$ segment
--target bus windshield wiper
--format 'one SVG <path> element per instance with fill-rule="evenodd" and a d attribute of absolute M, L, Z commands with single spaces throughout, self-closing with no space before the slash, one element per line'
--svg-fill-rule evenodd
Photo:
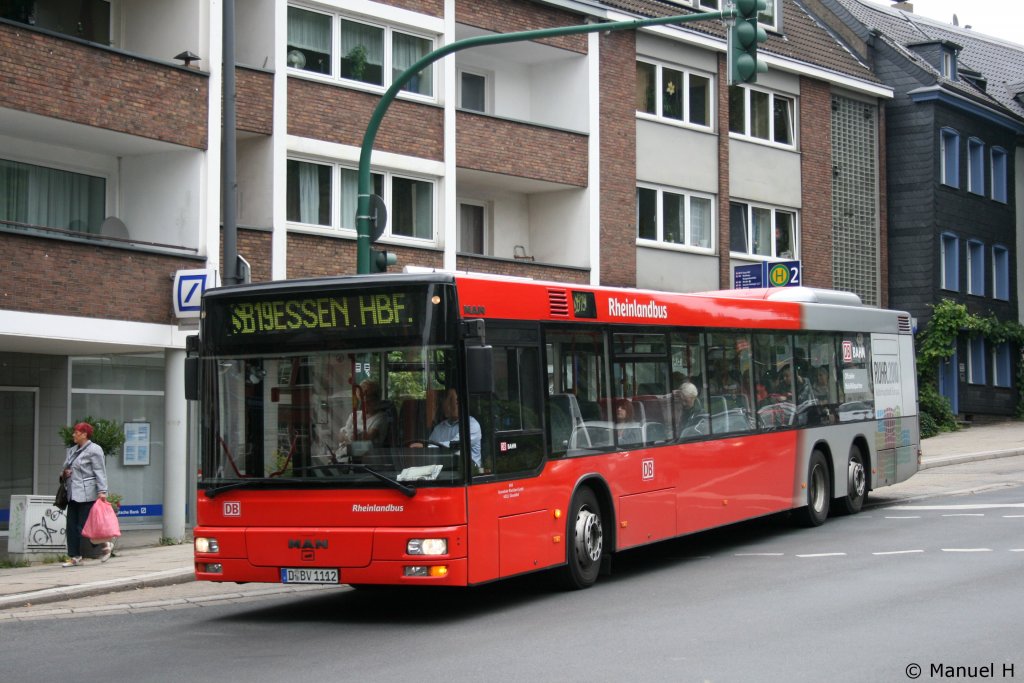
<path fill-rule="evenodd" d="M 238 481 L 204 490 L 207 497 L 212 499 L 218 494 L 229 490 L 248 487 L 257 483 L 267 481 L 260 479 L 261 480 L 252 479 L 248 480 Z"/>
<path fill-rule="evenodd" d="M 410 498 L 415 496 L 417 489 L 413 487 L 406 485 L 375 470 L 366 465 L 357 463 L 346 463 L 344 467 L 358 468 L 399 491 Z"/>

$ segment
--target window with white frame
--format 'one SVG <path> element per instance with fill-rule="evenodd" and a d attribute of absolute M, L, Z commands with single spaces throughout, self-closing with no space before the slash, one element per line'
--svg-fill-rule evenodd
<path fill-rule="evenodd" d="M 106 215 L 107 178 L 0 158 L 0 220 L 34 226 L 47 227 L 86 233 L 98 233 Z"/>
<path fill-rule="evenodd" d="M 959 135 L 954 129 L 944 128 L 940 131 L 940 179 L 942 184 L 954 187 L 960 187 L 959 174 Z"/>
<path fill-rule="evenodd" d="M 981 195 L 985 195 L 984 180 L 984 144 L 981 140 L 971 137 L 968 141 L 968 190 L 973 193 Z"/>
<path fill-rule="evenodd" d="M 994 298 L 1002 300 L 1009 300 L 1009 256 L 1008 249 L 1001 245 L 995 245 L 992 249 L 993 294 Z"/>
<path fill-rule="evenodd" d="M 652 186 L 638 186 L 637 191 L 637 239 L 664 244 L 696 248 L 711 251 L 713 247 L 713 201 L 712 197 Z"/>
<path fill-rule="evenodd" d="M 712 93 L 710 76 L 647 61 L 636 61 L 636 108 L 638 112 L 655 115 L 663 118 L 705 128 L 712 127 Z"/>
<path fill-rule="evenodd" d="M 287 159 L 286 219 L 291 223 L 334 230 L 354 231 L 358 197 L 358 171 L 354 169 L 327 162 L 298 159 Z M 435 237 L 435 183 L 429 180 L 409 177 L 389 172 L 371 174 L 372 191 L 383 198 L 388 210 L 388 223 L 382 236 L 434 241 Z"/>
<path fill-rule="evenodd" d="M 998 147 L 991 147 L 991 198 L 997 201 L 1005 203 L 1008 201 L 1007 186 L 1007 153 L 1005 149 Z"/>
<path fill-rule="evenodd" d="M 734 254 L 793 259 L 799 258 L 797 216 L 794 211 L 767 206 L 738 202 L 730 202 L 730 249 Z"/>
<path fill-rule="evenodd" d="M 778 29 L 778 23 L 777 19 L 779 14 L 777 4 L 779 0 L 766 0 L 766 8 L 758 13 L 758 22 L 772 29 Z"/>
<path fill-rule="evenodd" d="M 486 253 L 487 214 L 486 207 L 483 203 L 466 200 L 460 200 L 459 205 L 458 240 L 457 252 L 482 255 Z"/>
<path fill-rule="evenodd" d="M 791 147 L 795 146 L 795 100 L 791 97 L 744 86 L 729 86 L 729 125 L 730 133 L 756 139 L 764 140 Z"/>
<path fill-rule="evenodd" d="M 980 336 L 976 336 L 968 339 L 968 382 L 972 384 L 985 384 L 987 380 L 986 377 L 986 365 L 985 342 L 984 338 Z"/>
<path fill-rule="evenodd" d="M 992 362 L 993 384 L 997 387 L 1012 387 L 1011 353 L 1010 342 L 1003 342 L 992 346 Z"/>
<path fill-rule="evenodd" d="M 969 240 L 967 243 L 967 265 L 968 293 L 979 296 L 984 296 L 985 292 L 985 248 L 983 243 L 975 240 Z"/>
<path fill-rule="evenodd" d="M 389 87 L 395 78 L 432 50 L 434 41 L 431 37 L 415 34 L 386 25 L 379 25 L 333 13 L 294 6 L 288 6 L 287 66 L 293 70 L 325 75 L 346 82 L 352 82 L 383 88 Z M 433 97 L 434 65 L 423 69 L 402 87 L 402 91 Z"/>
<path fill-rule="evenodd" d="M 946 290 L 959 291 L 959 241 L 956 236 L 949 234 L 942 234 L 940 242 L 941 287 Z"/>

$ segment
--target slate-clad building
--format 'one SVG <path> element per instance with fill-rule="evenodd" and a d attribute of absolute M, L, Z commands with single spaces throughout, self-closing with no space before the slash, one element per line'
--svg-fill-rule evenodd
<path fill-rule="evenodd" d="M 890 306 L 909 310 L 922 327 L 929 320 L 932 305 L 944 299 L 964 304 L 971 314 L 1021 321 L 1019 294 L 1021 236 L 1021 169 L 1024 153 L 1024 47 L 961 28 L 917 16 L 903 2 L 901 10 L 853 0 L 810 0 L 807 4 L 895 93 L 886 110 Z M 1019 349 L 963 334 L 957 343 L 954 357 L 940 368 L 940 390 L 959 415 L 1013 415 L 1017 404 L 1016 372 Z"/>

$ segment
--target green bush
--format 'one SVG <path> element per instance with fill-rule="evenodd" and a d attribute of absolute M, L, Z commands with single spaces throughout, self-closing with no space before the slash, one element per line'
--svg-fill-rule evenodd
<path fill-rule="evenodd" d="M 74 424 L 85 422 L 93 426 L 94 431 L 90 440 L 100 446 L 103 450 L 105 455 L 110 456 L 117 454 L 125 441 L 125 434 L 121 424 L 110 420 L 93 418 L 89 416 L 75 420 Z M 59 433 L 66 447 L 70 447 L 75 444 L 72 437 L 73 431 L 73 424 L 59 428 Z"/>
<path fill-rule="evenodd" d="M 920 436 L 922 439 L 931 437 L 936 435 L 940 432 L 934 418 L 928 413 L 922 412 L 920 415 Z"/>

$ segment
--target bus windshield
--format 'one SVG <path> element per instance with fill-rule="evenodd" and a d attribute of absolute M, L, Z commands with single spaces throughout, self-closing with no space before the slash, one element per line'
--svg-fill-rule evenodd
<path fill-rule="evenodd" d="M 396 292 L 390 289 L 391 306 L 404 316 L 402 329 L 358 319 L 361 302 L 372 301 L 380 295 L 351 293 L 260 302 L 212 302 L 207 308 L 205 350 L 202 387 L 204 404 L 211 407 L 203 416 L 203 445 L 202 488 L 215 493 L 219 487 L 258 486 L 393 486 L 407 493 L 419 485 L 459 483 L 465 475 L 461 428 L 457 420 L 448 421 L 446 402 L 458 401 L 458 354 L 448 340 L 444 296 L 421 291 Z M 330 329 L 318 322 L 317 334 L 302 336 L 302 302 L 328 300 L 339 310 L 347 307 L 348 323 L 336 319 Z M 288 310 L 299 311 L 298 324 L 289 327 Z M 258 317 L 263 309 L 270 311 L 261 324 Z M 282 314 L 274 322 L 274 303 Z M 255 347 L 262 353 L 242 353 Z M 414 325 L 422 318 L 425 326 Z"/>

